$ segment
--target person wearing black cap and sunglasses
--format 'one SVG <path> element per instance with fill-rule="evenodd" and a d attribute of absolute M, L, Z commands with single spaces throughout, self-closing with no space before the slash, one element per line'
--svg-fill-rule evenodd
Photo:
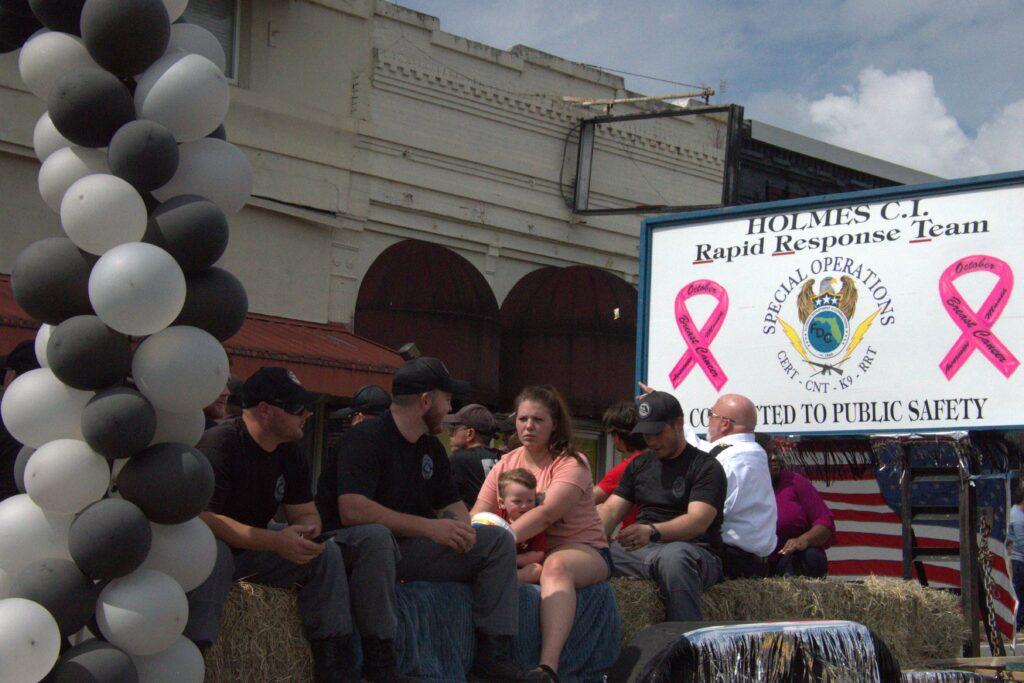
<path fill-rule="evenodd" d="M 468 394 L 469 384 L 454 380 L 443 363 L 435 358 L 421 357 L 404 363 L 394 374 L 392 408 L 379 419 L 366 421 L 347 431 L 331 451 L 320 479 L 318 501 L 327 528 L 344 527 L 335 537 L 341 545 L 350 541 L 350 534 L 370 534 L 378 541 L 382 531 L 396 542 L 400 559 L 378 570 L 388 590 L 372 609 L 376 621 L 374 636 L 363 640 L 364 654 L 372 663 L 362 674 L 370 681 L 395 680 L 386 676 L 384 667 L 394 663 L 393 639 L 396 627 L 395 580 L 462 581 L 472 584 L 474 624 L 478 638 L 472 673 L 485 680 L 521 681 L 544 680 L 542 676 L 517 666 L 511 659 L 511 637 L 517 633 L 518 606 L 515 547 L 512 535 L 498 527 L 472 527 L 455 483 L 447 453 L 436 435 L 443 429 L 443 419 L 450 411 L 452 394 Z"/>
<path fill-rule="evenodd" d="M 338 545 L 318 542 L 322 523 L 313 501 L 308 466 L 296 443 L 302 438 L 311 407 L 320 396 L 303 388 L 294 373 L 282 367 L 264 367 L 255 372 L 242 386 L 242 415 L 207 430 L 197 446 L 209 459 L 215 475 L 215 491 L 202 518 L 217 539 L 218 557 L 209 579 L 189 594 L 189 620 L 184 634 L 203 648 L 213 643 L 219 631 L 223 607 L 232 582 L 239 579 L 283 587 L 299 586 L 299 607 L 313 654 L 315 681 L 341 681 L 358 680 L 352 672 L 349 639 L 352 629 L 346 571 Z M 280 530 L 267 529 L 281 502 L 290 526 Z M 277 492 L 283 479 L 282 496 Z"/>
<path fill-rule="evenodd" d="M 669 393 L 654 391 L 642 397 L 638 405 L 638 421 L 631 433 L 643 435 L 648 450 L 628 464 L 616 489 L 599 509 L 606 534 L 610 535 L 635 504 L 638 508 L 637 522 L 622 531 L 610 545 L 615 575 L 655 580 L 666 603 L 666 620 L 671 621 L 702 621 L 701 593 L 722 579 L 721 531 L 726 490 L 726 476 L 721 464 L 711 455 L 692 446 L 685 440 L 683 412 L 677 399 Z"/>
<path fill-rule="evenodd" d="M 381 416 L 390 407 L 391 399 L 387 392 L 382 388 L 376 385 L 368 385 L 361 388 L 355 393 L 351 405 L 335 412 L 330 415 L 331 418 L 350 418 L 350 426 L 354 426 L 367 419 Z"/>

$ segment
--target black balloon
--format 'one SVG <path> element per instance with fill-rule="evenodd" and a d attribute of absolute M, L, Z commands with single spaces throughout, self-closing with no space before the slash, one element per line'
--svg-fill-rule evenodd
<path fill-rule="evenodd" d="M 28 0 L 32 11 L 41 23 L 51 30 L 80 35 L 80 16 L 85 0 Z"/>
<path fill-rule="evenodd" d="M 154 62 L 162 56 L 168 45 L 170 34 L 170 20 L 163 0 L 86 0 L 81 15 L 81 34 L 87 50 L 98 65 L 119 76 L 133 76 L 141 73 Z"/>
<path fill-rule="evenodd" d="M 70 72 L 58 79 L 48 97 L 48 111 L 55 128 L 72 143 L 82 146 L 95 148 L 107 146 L 116 132 L 124 125 L 135 118 L 134 104 L 131 92 L 115 75 L 96 68 L 80 68 Z"/>
<path fill-rule="evenodd" d="M 167 128 L 156 122 L 145 120 L 137 120 L 128 123 L 116 132 L 110 143 L 108 151 L 108 164 L 112 174 L 125 180 L 142 193 L 157 189 L 170 181 L 178 167 L 179 156 L 178 145 L 173 135 Z"/>
<path fill-rule="evenodd" d="M 212 265 L 224 254 L 228 241 L 228 222 L 222 210 L 209 200 L 196 195 L 184 195 L 171 198 L 152 211 L 143 241 L 160 247 L 172 255 L 186 274 L 202 270 Z"/>
<path fill-rule="evenodd" d="M 69 649 L 60 657 L 46 680 L 50 683 L 138 683 L 138 674 L 136 666 L 128 654 L 108 643 L 100 640 L 90 640 Z"/>
<path fill-rule="evenodd" d="M 83 315 L 70 318 L 53 328 L 47 346 L 47 358 L 51 370 L 57 378 L 70 387 L 85 390 L 95 390 L 107 388 L 124 380 L 131 370 L 132 352 L 130 338 L 107 327 L 96 315 Z"/>
<path fill-rule="evenodd" d="M 10 14 L 25 18 L 35 19 L 35 16 L 27 0 L 0 0 L 0 12 L 6 12 Z"/>
<path fill-rule="evenodd" d="M 21 48 L 24 43 L 33 33 L 41 28 L 40 23 L 32 16 L 24 16 L 18 12 L 16 6 L 9 9 L 5 4 L 0 7 L 0 53 L 7 53 Z"/>
<path fill-rule="evenodd" d="M 124 387 L 119 387 L 98 392 L 83 409 L 81 426 L 84 439 L 94 451 L 109 459 L 128 458 L 147 447 L 153 439 L 156 429 L 156 413 L 149 401 L 140 392 Z"/>
<path fill-rule="evenodd" d="M 212 495 L 214 486 L 214 475 L 209 460 L 199 451 L 181 443 L 164 443 L 154 445 L 133 456 L 117 476 L 117 486 L 123 498 L 136 504 L 152 522 L 160 524 L 182 524 L 204 510 Z"/>
<path fill-rule="evenodd" d="M 56 237 L 40 240 L 28 246 L 18 256 L 11 274 L 11 284 L 14 297 L 20 307 L 33 318 L 52 325 L 56 325 L 73 316 L 93 313 L 88 293 L 88 278 L 96 257 L 82 251 L 67 238 Z"/>
<path fill-rule="evenodd" d="M 19 492 L 26 493 L 26 489 L 24 479 L 25 470 L 29 459 L 36 449 L 26 446 L 22 446 L 16 457 L 13 469 L 13 474 L 16 487 Z"/>
<path fill-rule="evenodd" d="M 187 293 L 183 309 L 172 325 L 187 325 L 197 327 L 206 331 L 222 342 L 234 335 L 243 325 L 248 309 L 247 295 L 241 282 L 233 275 L 225 270 L 215 267 L 186 276 Z"/>
<path fill-rule="evenodd" d="M 31 563 L 18 574 L 13 583 L 11 596 L 32 600 L 47 609 L 55 619 L 62 637 L 68 637 L 85 627 L 94 612 L 98 594 L 92 581 L 82 573 L 74 563 L 65 559 L 48 558 Z"/>
<path fill-rule="evenodd" d="M 223 123 L 222 123 L 211 133 L 205 137 L 220 139 L 221 140 L 227 141 L 226 129 Z"/>
<path fill-rule="evenodd" d="M 76 516 L 70 527 L 68 539 L 68 545 L 71 556 L 78 568 L 87 576 L 96 580 L 108 580 L 127 575 L 139 567 L 149 552 L 152 542 L 151 529 L 145 514 L 135 505 L 125 500 L 110 498 L 93 503 Z"/>

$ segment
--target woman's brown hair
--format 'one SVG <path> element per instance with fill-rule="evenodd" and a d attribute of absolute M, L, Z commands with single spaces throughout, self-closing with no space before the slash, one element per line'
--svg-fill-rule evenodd
<path fill-rule="evenodd" d="M 578 453 L 574 443 L 572 425 L 572 419 L 565 399 L 556 388 L 550 385 L 535 385 L 524 388 L 515 399 L 514 404 L 516 417 L 521 403 L 525 401 L 531 401 L 541 404 L 547 409 L 553 420 L 553 430 L 549 444 L 549 449 L 555 457 L 570 456 L 582 464 L 588 464 Z"/>

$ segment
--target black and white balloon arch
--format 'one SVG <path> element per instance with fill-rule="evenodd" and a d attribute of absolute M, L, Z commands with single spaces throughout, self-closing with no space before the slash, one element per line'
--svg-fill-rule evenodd
<path fill-rule="evenodd" d="M 15 301 L 41 324 L 34 348 L 41 367 L 20 376 L 4 391 L 0 412 L 10 433 L 24 445 L 14 469 L 21 494 L 0 502 L 0 682 L 78 679 L 201 682 L 205 672 L 201 653 L 181 633 L 187 619 L 186 591 L 196 588 L 211 572 L 217 547 L 209 528 L 197 517 L 212 496 L 213 477 L 209 462 L 194 448 L 203 430 L 202 408 L 220 395 L 229 374 L 222 342 L 240 329 L 249 305 L 239 279 L 215 265 L 228 247 L 228 219 L 248 201 L 253 177 L 248 158 L 223 135 L 230 88 L 224 75 L 225 55 L 214 35 L 194 24 L 172 24 L 185 12 L 187 0 L 0 0 L 0 53 L 18 50 L 17 66 L 26 88 L 47 105 L 33 131 L 33 147 L 39 160 L 38 187 L 44 202 L 60 219 L 64 235 L 34 242 L 17 257 L 11 277 Z M 73 645 L 61 654 L 61 640 L 70 637 Z"/>

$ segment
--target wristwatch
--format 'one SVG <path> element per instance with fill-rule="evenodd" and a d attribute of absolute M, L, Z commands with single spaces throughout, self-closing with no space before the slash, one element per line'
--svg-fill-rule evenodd
<path fill-rule="evenodd" d="M 659 530 L 655 526 L 653 523 L 648 523 L 647 525 L 651 529 L 650 542 L 659 542 L 661 539 L 661 534 Z"/>

